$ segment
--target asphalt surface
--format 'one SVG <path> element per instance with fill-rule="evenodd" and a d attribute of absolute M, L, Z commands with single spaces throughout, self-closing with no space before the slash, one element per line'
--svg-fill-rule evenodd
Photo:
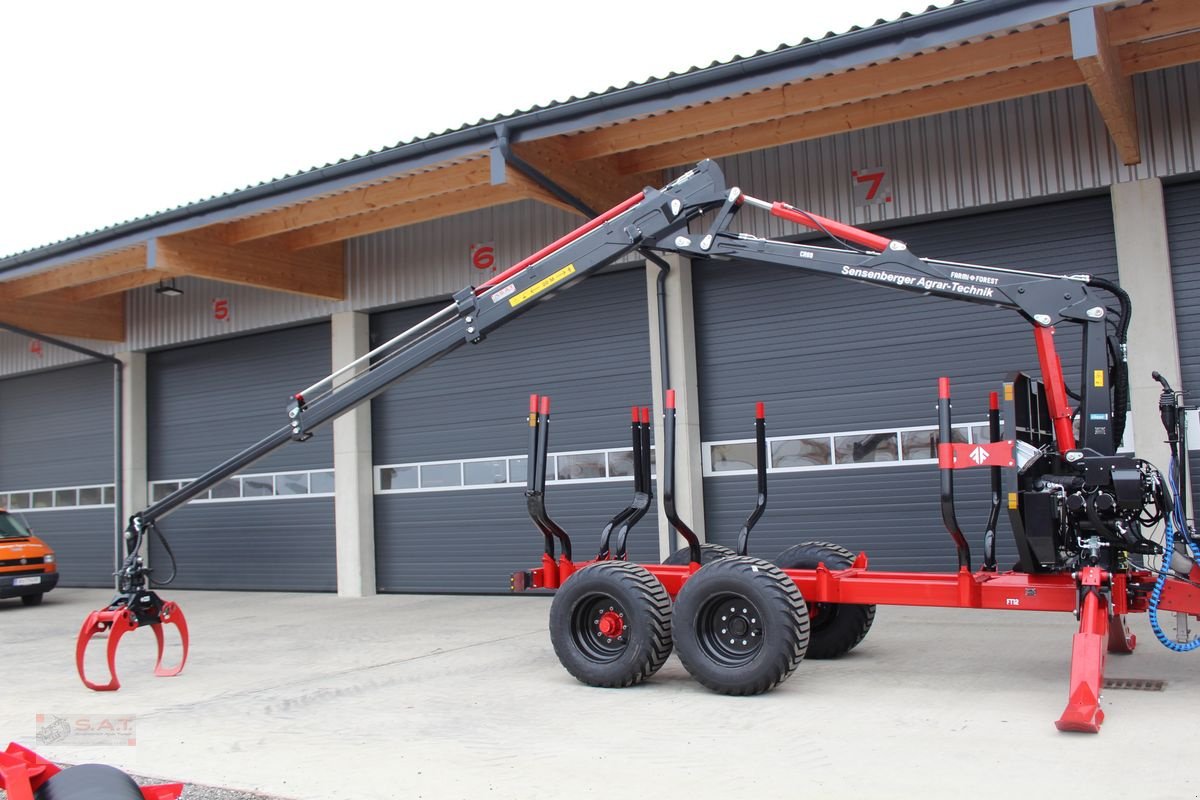
<path fill-rule="evenodd" d="M 0 674 L 8 676 L 0 705 L 0 740 L 16 740 L 61 763 L 102 762 L 136 773 L 196 784 L 189 797 L 254 797 L 254 793 L 293 800 L 505 797 L 626 798 L 660 794 L 698 798 L 892 797 L 1057 798 L 1098 794 L 1144 798 L 1200 798 L 1200 780 L 1191 769 L 1194 709 L 1200 706 L 1200 654 L 1172 654 L 1152 639 L 1143 617 L 1133 619 L 1138 651 L 1108 658 L 1108 676 L 1165 680 L 1163 691 L 1108 690 L 1101 699 L 1108 717 L 1099 735 L 1059 733 L 1052 725 L 1065 706 L 1073 620 L 1069 614 L 881 607 L 867 640 L 845 659 L 803 662 L 793 677 L 769 694 L 744 699 L 714 695 L 693 682 L 674 656 L 645 685 L 604 691 L 577 683 L 558 664 L 547 634 L 548 597 L 391 596 L 346 601 L 330 595 L 165 591 L 188 613 L 193 651 L 182 676 L 153 677 L 153 636 L 140 630 L 123 640 L 118 663 L 123 689 L 97 694 L 80 685 L 73 664 L 74 637 L 87 612 L 109 601 L 107 591 L 59 589 L 38 609 L 0 601 Z M 135 719 L 136 745 L 37 744 L 37 714 Z M 204 785 L 243 794 L 197 794 Z"/>

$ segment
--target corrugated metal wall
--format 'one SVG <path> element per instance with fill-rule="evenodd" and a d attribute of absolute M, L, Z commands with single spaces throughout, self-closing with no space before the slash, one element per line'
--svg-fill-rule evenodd
<path fill-rule="evenodd" d="M 287 424 L 286 405 L 291 395 L 329 373 L 331 358 L 330 329 L 326 323 L 152 353 L 147 363 L 148 465 L 150 481 L 192 479 Z M 161 525 L 180 561 L 179 588 L 330 590 L 335 589 L 333 498 L 323 497 L 192 503 L 170 516 Z M 246 470 L 250 473 L 327 468 L 333 466 L 331 430 L 327 425 L 305 443 L 287 445 Z M 169 560 L 156 543 L 152 552 L 157 569 L 165 569 Z"/>
<path fill-rule="evenodd" d="M 113 425 L 113 367 L 103 364 L 90 364 L 0 381 L 0 491 L 114 484 Z M 112 584 L 113 553 L 116 522 L 113 508 L 38 509 L 26 513 L 27 522 L 55 549 L 64 586 L 103 586 Z"/>
<path fill-rule="evenodd" d="M 588 279 L 584 285 L 542 304 L 476 346 L 465 347 L 407 379 L 372 402 L 375 464 L 518 455 L 526 453 L 528 397 L 533 393 L 550 395 L 554 404 L 550 452 L 629 447 L 628 407 L 651 404 L 645 270 L 634 269 Z M 507 592 L 510 573 L 538 560 L 542 540 L 527 517 L 521 487 L 376 495 L 375 510 L 378 585 L 381 591 L 446 592 Z M 596 550 L 602 527 L 632 496 L 632 481 L 552 486 L 546 504 L 573 537 L 581 555 Z M 440 306 L 381 313 L 372 318 L 372 337 L 378 343 L 408 327 Z M 657 531 L 647 522 L 631 537 L 631 551 L 637 559 L 657 559 Z"/>
<path fill-rule="evenodd" d="M 1189 392 L 1185 402 L 1194 405 L 1200 394 L 1200 179 L 1169 186 L 1164 190 L 1171 264 L 1175 296 L 1175 307 L 1181 368 L 1182 389 Z M 1196 475 L 1196 468 L 1200 466 L 1200 460 L 1193 456 L 1190 460 L 1193 496 L 1200 499 L 1200 482 Z M 1191 443 L 1200 442 L 1200 431 L 1192 430 L 1188 432 Z"/>
<path fill-rule="evenodd" d="M 951 376 L 956 421 L 984 421 L 988 395 L 1011 370 L 1038 371 L 1032 331 L 1016 314 L 984 306 L 925 297 L 787 270 L 736 264 L 699 266 L 696 285 L 697 347 L 700 366 L 702 439 L 706 441 L 751 438 L 753 401 L 765 400 L 771 436 L 935 425 L 936 379 Z M 767 557 L 806 539 L 830 540 L 870 553 L 873 565 L 886 569 L 955 569 L 955 552 L 940 520 L 935 467 L 917 465 L 773 474 L 768 511 L 753 534 L 752 551 Z M 1062 273 L 1086 272 L 1116 280 L 1116 256 L 1108 195 L 888 229 L 921 256 Z M 731 545 L 754 498 L 753 476 L 705 478 L 706 520 L 710 539 Z M 968 474 L 958 481 L 964 501 L 960 514 L 978 554 L 986 511 L 986 475 Z M 1078 385 L 1078 331 L 1062 330 L 1056 339 L 1069 383 Z M 1001 536 L 1002 553 L 1011 557 L 1011 535 Z"/>
<path fill-rule="evenodd" d="M 1143 151 L 1143 163 L 1130 168 L 1122 165 L 1087 88 L 1079 87 L 758 151 L 719 160 L 731 183 L 762 199 L 783 200 L 840 220 L 862 225 L 1106 187 L 1117 182 L 1200 171 L 1200 64 L 1189 65 L 1133 77 Z M 854 203 L 852 171 L 879 167 L 887 169 L 893 203 L 860 207 Z M 774 237 L 795 234 L 795 226 L 768 215 L 743 213 L 736 224 L 757 235 Z"/>

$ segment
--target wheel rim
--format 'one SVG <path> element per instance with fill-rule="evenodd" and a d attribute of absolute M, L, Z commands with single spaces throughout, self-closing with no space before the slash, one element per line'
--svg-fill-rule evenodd
<path fill-rule="evenodd" d="M 628 646 L 629 632 L 629 622 L 624 608 L 611 596 L 597 594 L 586 597 L 578 603 L 572 616 L 571 634 L 576 646 L 589 659 L 597 663 L 610 663 L 620 658 Z"/>
<path fill-rule="evenodd" d="M 763 617 L 755 605 L 742 595 L 729 593 L 711 598 L 702 607 L 696 621 L 697 640 L 707 657 L 721 666 L 736 667 L 750 662 L 763 647 Z"/>

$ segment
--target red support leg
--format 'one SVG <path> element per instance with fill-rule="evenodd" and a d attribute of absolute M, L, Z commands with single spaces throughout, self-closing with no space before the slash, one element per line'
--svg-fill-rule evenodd
<path fill-rule="evenodd" d="M 1098 733 L 1105 715 L 1099 705 L 1100 690 L 1102 683 L 1106 653 L 1109 643 L 1109 629 L 1108 602 L 1101 592 L 1107 574 L 1097 567 L 1089 567 L 1081 571 L 1080 584 L 1084 591 L 1080 612 L 1080 628 L 1073 638 L 1069 696 L 1068 703 L 1062 715 L 1055 724 L 1059 730 Z"/>

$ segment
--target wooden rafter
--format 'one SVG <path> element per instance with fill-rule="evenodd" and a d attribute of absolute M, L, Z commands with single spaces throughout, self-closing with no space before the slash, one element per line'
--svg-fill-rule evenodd
<path fill-rule="evenodd" d="M 44 294 L 66 288 L 140 272 L 146 269 L 147 250 L 145 244 L 116 251 L 5 282 L 0 282 L 0 298 L 9 300 Z"/>
<path fill-rule="evenodd" d="M 74 302 L 28 297 L 12 303 L 5 303 L 0 309 L 0 321 L 46 335 L 75 337 L 108 341 L 122 341 L 125 337 L 125 304 L 123 295 L 115 295 L 83 302 Z"/>
<path fill-rule="evenodd" d="M 843 105 L 1015 67 L 1038 63 L 1070 55 L 1070 40 L 1066 25 L 1056 25 L 867 67 L 667 113 L 655 117 L 567 137 L 566 148 L 573 158 L 594 158 L 799 114 Z"/>
<path fill-rule="evenodd" d="M 277 242 L 251 242 L 236 246 L 221 241 L 209 230 L 161 237 L 153 241 L 149 254 L 151 267 L 176 275 L 187 275 L 220 281 L 335 300 L 345 299 L 345 285 L 343 252 L 340 246 L 317 248 L 301 253 L 288 251 Z"/>
<path fill-rule="evenodd" d="M 855 104 L 790 117 L 623 154 L 617 157 L 623 172 L 636 173 L 696 162 L 704 158 L 712 158 L 776 146 L 988 103 L 993 103 L 1080 84 L 1082 80 L 1078 67 L 1071 60 L 1059 60 L 935 87 L 883 97 Z"/>
<path fill-rule="evenodd" d="M 483 158 L 397 178 L 226 224 L 220 233 L 227 243 L 233 244 L 277 235 L 300 229 L 419 200 L 489 184 L 490 168 L 487 159 Z"/>
<path fill-rule="evenodd" d="M 634 175 L 620 174 L 615 159 L 605 158 L 580 161 L 572 157 L 560 139 L 545 139 L 535 141 L 514 143 L 512 147 L 515 154 L 599 213 L 620 203 L 643 189 L 647 183 L 658 183 L 661 175 Z M 571 208 L 576 213 L 580 213 L 577 209 Z"/>
<path fill-rule="evenodd" d="M 850 71 L 760 91 L 565 137 L 564 146 L 572 160 L 597 158 L 791 116 L 915 90 L 1072 56 L 1070 28 L 1065 21 L 906 58 L 900 61 L 871 64 Z M 1150 37 L 1188 32 L 1200 27 L 1200 3 L 1195 0 L 1159 0 L 1108 13 L 1110 40 L 1115 47 Z"/>
<path fill-rule="evenodd" d="M 154 284 L 175 277 L 171 273 L 153 269 L 143 269 L 143 270 L 59 290 L 45 297 L 72 302 L 79 302 L 120 293 L 132 289 Z"/>
<path fill-rule="evenodd" d="M 385 230 L 409 225 L 524 199 L 534 199 L 523 185 L 510 183 L 496 186 L 487 185 L 480 187 L 436 196 L 422 201 L 393 206 L 384 209 L 298 230 L 280 237 L 284 245 L 292 250 L 303 250 Z"/>
<path fill-rule="evenodd" d="M 1120 48 L 1119 54 L 1122 70 L 1125 74 L 1131 75 L 1170 67 L 1200 61 L 1200 30 L 1195 32 L 1175 35 L 1142 43 L 1136 43 Z"/>
<path fill-rule="evenodd" d="M 1069 21 L 1072 37 L 1073 56 L 1121 158 L 1125 165 L 1133 165 L 1142 162 L 1131 78 L 1123 70 L 1116 46 L 1111 41 L 1107 14 L 1102 9 L 1094 7 L 1071 12 Z"/>

